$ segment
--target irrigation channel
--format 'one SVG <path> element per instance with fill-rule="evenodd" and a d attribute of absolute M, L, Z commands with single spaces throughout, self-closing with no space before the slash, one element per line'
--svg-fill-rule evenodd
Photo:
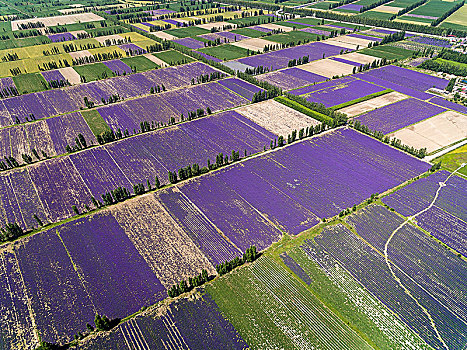
<path fill-rule="evenodd" d="M 392 232 L 385 244 L 384 251 L 384 255 L 386 263 L 393 277 L 396 281 L 404 290 L 416 303 L 422 310 L 428 318 L 439 340 L 447 350 L 450 349 L 441 336 L 431 315 L 427 309 L 422 305 L 419 302 L 412 294 L 408 288 L 404 286 L 401 280 L 395 275 L 388 257 L 388 249 L 390 242 L 397 232 L 408 223 L 419 215 L 427 211 L 433 206 L 437 199 L 442 188 L 446 186 L 447 181 L 457 172 L 467 164 L 463 163 L 453 172 L 449 174 L 444 182 L 439 182 L 439 186 L 431 203 L 424 209 L 413 215 L 409 217 Z"/>

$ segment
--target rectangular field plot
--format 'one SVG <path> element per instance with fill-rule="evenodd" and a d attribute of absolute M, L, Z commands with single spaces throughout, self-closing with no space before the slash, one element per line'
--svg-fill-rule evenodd
<path fill-rule="evenodd" d="M 397 92 L 391 92 L 374 98 L 339 109 L 339 112 L 345 113 L 349 117 L 353 117 L 372 110 L 378 108 L 400 101 L 409 97 Z"/>
<path fill-rule="evenodd" d="M 334 85 L 329 87 L 323 86 L 322 90 L 319 83 L 313 87 L 314 91 L 310 94 L 303 96 L 310 102 L 321 103 L 328 107 L 336 106 L 351 101 L 356 100 L 365 96 L 381 92 L 386 89 L 377 85 L 358 80 L 347 81 L 343 80 L 340 82 L 336 80 Z"/>
<path fill-rule="evenodd" d="M 436 150 L 450 145 L 467 137 L 467 117 L 466 115 L 451 111 L 446 111 L 431 118 L 421 121 L 421 122 L 398 131 L 392 135 L 396 137 L 402 141 L 403 143 L 418 149 L 422 148 L 426 148 L 428 153 L 432 152 Z"/>
<path fill-rule="evenodd" d="M 445 109 L 413 98 L 409 98 L 379 108 L 354 118 L 371 129 L 380 131 L 386 134 L 403 128 L 439 114 L 446 111 Z M 416 128 L 416 125 L 409 127 L 412 128 Z"/>
<path fill-rule="evenodd" d="M 200 62 L 195 62 L 185 65 L 161 69 L 103 80 L 86 84 L 81 84 L 61 89 L 49 90 L 37 93 L 17 96 L 0 101 L 0 126 L 6 126 L 15 123 L 23 123 L 32 114 L 36 120 L 79 110 L 84 107 L 84 97 L 98 105 L 102 104 L 102 98 L 107 100 L 118 91 L 120 98 L 125 99 L 149 94 L 151 87 L 164 85 L 167 91 L 177 88 L 190 85 L 193 78 L 197 78 L 201 75 L 209 74 L 217 70 Z"/>
<path fill-rule="evenodd" d="M 290 68 L 278 71 L 268 73 L 261 75 L 255 77 L 261 81 L 265 81 L 269 83 L 277 86 L 285 90 L 295 89 L 299 87 L 316 83 L 327 80 L 327 78 L 323 76 L 306 71 L 296 67 L 292 67 L 294 68 Z"/>
<path fill-rule="evenodd" d="M 238 62 L 254 67 L 262 66 L 266 68 L 270 68 L 271 71 L 282 68 L 287 67 L 289 60 L 301 58 L 308 55 L 310 61 L 321 59 L 325 56 L 327 57 L 337 55 L 347 48 L 333 45 L 329 45 L 323 42 L 313 42 L 313 43 L 275 51 L 240 59 L 239 58 Z"/>
<path fill-rule="evenodd" d="M 283 136 L 291 134 L 295 130 L 305 129 L 308 127 L 318 125 L 319 122 L 274 100 L 271 99 L 263 102 L 248 105 L 235 110 L 237 112 L 245 116 L 266 129 L 279 136 Z"/>
<path fill-rule="evenodd" d="M 115 131 L 119 129 L 132 131 L 140 129 L 140 123 L 144 121 L 168 124 L 172 116 L 178 121 L 182 113 L 186 119 L 190 113 L 200 108 L 206 111 L 207 106 L 214 112 L 238 106 L 247 102 L 247 100 L 235 93 L 225 88 L 217 82 L 211 82 L 211 83 L 195 86 L 182 90 L 173 91 L 137 99 L 109 106 L 97 108 L 99 112 L 109 126 Z"/>
<path fill-rule="evenodd" d="M 375 347 L 391 349 L 399 347 L 403 344 L 407 347 L 417 349 L 429 349 L 428 345 L 417 335 L 413 332 L 394 314 L 388 311 L 386 306 L 364 288 L 344 269 L 340 268 L 337 260 L 310 239 L 305 241 L 301 246 L 281 254 L 281 258 L 296 276 L 309 285 L 314 294 L 319 296 L 323 303 L 349 322 L 352 326 L 360 331 Z M 294 268 L 289 267 L 288 259 L 293 259 Z"/>
<path fill-rule="evenodd" d="M 215 302 L 207 295 L 200 296 L 198 293 L 194 298 L 186 299 L 181 299 L 169 305 L 145 313 L 120 325 L 114 329 L 105 337 L 95 337 L 80 343 L 79 348 L 84 350 L 99 349 L 161 349 L 165 348 L 176 349 L 197 349 L 206 348 L 213 349 L 217 348 L 239 350 L 249 347 L 229 321 L 224 318 Z"/>
<path fill-rule="evenodd" d="M 265 349 L 282 348 L 286 349 L 305 348 L 334 349 L 342 348 L 355 349 L 371 349 L 369 345 L 337 317 L 322 306 L 320 302 L 307 290 L 305 286 L 292 277 L 285 269 L 267 257 L 263 257 L 247 268 L 244 268 L 208 286 L 206 290 L 229 320 L 251 347 Z"/>
<path fill-rule="evenodd" d="M 447 184 L 440 191 L 436 200 L 434 206 L 439 208 L 467 222 L 467 210 L 466 206 L 467 196 L 467 180 L 461 177 L 455 176 L 450 176 L 449 172 L 443 170 L 414 182 L 407 186 L 383 198 L 383 202 L 400 213 L 405 216 L 410 216 L 427 207 L 434 198 L 436 191 L 439 187 L 439 182 L 444 182 Z"/>
<path fill-rule="evenodd" d="M 99 314 L 104 314 L 111 318 L 118 317 L 122 318 L 137 311 L 143 306 L 148 306 L 166 297 L 165 289 L 147 263 L 139 253 L 122 228 L 112 215 L 106 213 L 84 218 L 62 226 L 58 230 L 59 236 L 76 269 L 80 272 L 80 279 L 92 302 L 94 307 Z M 84 251 L 81 247 L 87 247 Z"/>
<path fill-rule="evenodd" d="M 254 244 L 258 247 L 265 247 L 281 233 L 272 228 L 276 226 L 291 234 L 297 234 L 315 225 L 319 218 L 334 216 L 344 209 L 362 201 L 373 193 L 380 193 L 428 169 L 429 165 L 406 155 L 374 140 L 350 130 L 339 130 L 248 161 L 179 187 L 180 189 L 206 216 L 217 227 L 235 244 L 243 250 L 250 244 Z"/>
<path fill-rule="evenodd" d="M 456 297 L 456 291 L 464 277 L 465 270 L 462 266 L 464 262 L 440 246 L 423 233 L 413 228 L 404 228 L 395 235 L 389 246 L 390 270 L 382 254 L 374 250 L 364 241 L 345 227 L 340 224 L 325 229 L 321 235 L 315 238 L 315 242 L 327 252 L 360 283 L 389 308 L 394 312 L 415 332 L 426 342 L 436 348 L 443 348 L 443 342 L 450 347 L 457 348 L 465 346 L 467 329 L 464 316 L 455 314 L 457 310 L 451 310 L 452 303 L 466 297 L 461 294 Z M 359 230 L 357 226 L 357 233 L 365 235 L 366 240 L 372 236 L 374 242 L 382 236 L 372 235 L 367 231 Z M 389 237 L 391 233 L 389 229 L 384 231 L 383 237 Z M 444 300 L 437 299 L 444 293 L 448 293 Z M 426 278 L 430 276 L 438 282 L 433 283 Z M 434 250 L 438 251 L 433 255 L 429 255 Z M 423 265 L 417 265 L 424 259 Z M 373 226 L 371 232 L 376 231 Z M 426 256 L 423 249 L 427 249 Z M 433 277 L 436 272 L 441 273 Z M 410 291 L 409 295 L 406 290 Z"/>
<path fill-rule="evenodd" d="M 428 75 L 412 70 L 390 65 L 392 66 L 386 66 L 357 75 L 357 77 L 363 80 L 376 83 L 377 84 L 411 96 L 425 100 L 434 96 L 423 92 L 433 87 L 443 89 L 448 85 L 448 80 Z"/>

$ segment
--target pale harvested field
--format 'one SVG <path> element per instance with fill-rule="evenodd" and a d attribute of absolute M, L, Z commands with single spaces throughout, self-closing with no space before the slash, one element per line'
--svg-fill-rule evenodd
<path fill-rule="evenodd" d="M 202 269 L 206 269 L 209 274 L 215 274 L 215 270 L 212 265 L 192 241 L 171 217 L 153 195 L 147 195 L 125 202 L 110 211 L 124 230 L 138 251 L 155 273 L 165 288 L 169 288 L 175 284 L 201 273 Z"/>
<path fill-rule="evenodd" d="M 60 13 L 63 14 L 67 14 L 81 10 L 77 8 L 71 8 L 69 9 L 62 9 L 56 10 Z M 84 12 L 85 10 L 83 7 L 82 11 Z"/>
<path fill-rule="evenodd" d="M 380 6 L 375 8 L 371 11 L 383 12 L 384 13 L 397 14 L 402 8 L 390 6 L 388 5 L 382 5 Z"/>
<path fill-rule="evenodd" d="M 352 52 L 338 57 L 342 57 L 344 59 L 352 61 L 361 64 L 366 64 L 371 63 L 378 59 L 377 57 L 371 56 L 356 52 Z"/>
<path fill-rule="evenodd" d="M 158 32 L 152 32 L 151 34 L 159 38 L 169 40 L 173 40 L 178 38 L 170 34 L 160 31 Z"/>
<path fill-rule="evenodd" d="M 162 67 L 168 67 L 169 65 L 165 62 L 157 57 L 149 53 L 147 54 L 142 55 L 147 58 L 156 64 Z"/>
<path fill-rule="evenodd" d="M 351 50 L 355 50 L 357 47 L 357 45 L 349 43 L 342 42 L 337 39 L 339 38 L 332 38 L 322 41 L 327 44 L 346 48 Z"/>
<path fill-rule="evenodd" d="M 231 42 L 231 46 L 232 45 L 246 49 L 256 51 L 260 50 L 262 52 L 264 48 L 265 45 L 271 45 L 272 42 L 259 38 L 250 38 L 252 39 L 247 39 L 240 41 L 235 42 Z"/>
<path fill-rule="evenodd" d="M 447 111 L 416 124 L 409 126 L 390 135 L 391 137 L 394 136 L 402 141 L 402 143 L 412 146 L 417 149 L 426 147 L 428 153 L 447 146 L 459 141 L 467 137 L 467 116 L 453 111 Z"/>
<path fill-rule="evenodd" d="M 329 59 L 323 59 L 325 60 L 320 60 L 308 63 L 304 65 L 299 66 L 298 68 L 320 75 L 330 78 L 336 75 L 345 75 L 352 74 L 353 70 L 355 66 L 337 61 Z"/>
<path fill-rule="evenodd" d="M 203 28 L 209 30 L 210 30 L 213 28 L 217 28 L 221 30 L 224 26 L 232 26 L 232 28 L 236 28 L 238 26 L 235 24 L 230 23 L 223 21 L 222 22 L 204 23 L 206 24 L 197 25 L 197 27 Z"/>
<path fill-rule="evenodd" d="M 288 27 L 279 25 L 272 23 L 269 23 L 265 24 L 261 24 L 261 28 L 262 27 L 274 30 L 281 30 L 284 32 L 288 32 L 293 31 L 293 29 L 292 27 Z"/>
<path fill-rule="evenodd" d="M 66 80 L 68 80 L 70 84 L 75 85 L 80 84 L 81 80 L 80 79 L 80 75 L 71 67 L 64 67 L 66 68 L 62 68 L 58 69 L 60 73 L 64 76 Z"/>
<path fill-rule="evenodd" d="M 391 104 L 409 97 L 398 92 L 390 92 L 390 93 L 365 101 L 340 109 L 339 108 L 339 112 L 346 113 L 348 117 L 353 117 L 372 110 L 378 108 Z"/>
<path fill-rule="evenodd" d="M 123 40 L 122 36 L 121 36 L 117 34 L 113 34 L 111 35 L 102 36 L 98 37 L 95 37 L 95 41 L 96 39 L 100 44 L 104 44 L 106 40 L 114 41 L 118 42 Z"/>
<path fill-rule="evenodd" d="M 70 52 L 69 54 L 73 59 L 78 58 L 87 57 L 92 56 L 92 53 L 90 51 L 86 50 L 81 50 L 83 51 Z"/>
<path fill-rule="evenodd" d="M 288 136 L 293 130 L 297 130 L 319 124 L 317 120 L 313 119 L 278 102 L 271 99 L 263 102 L 247 105 L 236 109 L 236 111 L 273 133 L 279 136 Z"/>
<path fill-rule="evenodd" d="M 104 20 L 104 18 L 93 13 L 78 13 L 80 14 L 62 15 L 63 16 L 46 17 L 27 19 L 12 21 L 11 26 L 12 24 L 12 30 L 18 30 L 18 25 L 23 24 L 41 22 L 47 27 L 61 25 L 72 24 L 80 22 L 82 23 L 96 21 Z"/>
<path fill-rule="evenodd" d="M 340 36 L 336 38 L 335 38 L 338 42 L 351 44 L 356 45 L 358 45 L 360 49 L 361 48 L 367 47 L 369 43 L 373 42 L 372 40 L 368 40 L 360 38 L 347 36 Z"/>

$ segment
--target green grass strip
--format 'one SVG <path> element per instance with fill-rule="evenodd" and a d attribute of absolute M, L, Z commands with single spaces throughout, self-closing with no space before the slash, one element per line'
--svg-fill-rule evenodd
<path fill-rule="evenodd" d="M 387 90 L 380 91 L 363 97 L 353 100 L 345 102 L 335 106 L 331 107 L 331 109 L 336 110 L 344 108 L 361 102 L 366 101 L 373 98 L 384 95 L 394 91 L 391 89 L 385 89 Z"/>
<path fill-rule="evenodd" d="M 295 110 L 313 118 L 321 122 L 332 122 L 333 120 L 331 117 L 315 111 L 296 102 L 289 99 L 289 98 L 283 96 L 279 96 L 273 99 Z"/>

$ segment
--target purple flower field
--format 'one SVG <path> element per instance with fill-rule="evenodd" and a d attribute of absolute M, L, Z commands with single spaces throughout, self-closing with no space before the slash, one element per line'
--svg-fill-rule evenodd
<path fill-rule="evenodd" d="M 297 59 L 308 55 L 310 61 L 322 59 L 324 53 L 326 57 L 337 55 L 343 50 L 348 50 L 345 48 L 327 44 L 322 42 L 313 42 L 308 44 L 284 49 L 263 54 L 252 56 L 246 58 L 238 59 L 237 61 L 244 64 L 255 67 L 262 66 L 274 70 L 287 67 L 289 61 L 293 59 Z"/>
<path fill-rule="evenodd" d="M 379 42 L 380 42 L 384 39 L 381 38 L 370 36 L 359 34 L 358 34 L 353 33 L 348 35 L 349 37 L 353 37 L 362 39 L 374 41 Z"/>
<path fill-rule="evenodd" d="M 261 81 L 265 81 L 269 83 L 277 86 L 285 90 L 294 89 L 307 85 L 327 80 L 328 78 L 321 76 L 317 74 L 302 70 L 296 67 L 286 69 L 282 70 L 268 73 L 261 75 L 255 77 Z"/>
<path fill-rule="evenodd" d="M 220 37 L 228 39 L 229 42 L 239 41 L 247 39 L 250 37 L 242 35 L 226 31 L 223 32 L 221 32 L 215 33 Z"/>
<path fill-rule="evenodd" d="M 448 178 L 449 172 L 443 170 L 435 173 L 426 178 L 421 179 L 382 199 L 384 203 L 393 208 L 398 212 L 405 216 L 411 216 L 425 208 L 430 204 L 433 199 L 437 189 L 439 188 L 439 182 L 443 182 Z M 457 176 L 452 176 L 447 183 L 446 186 L 442 188 L 436 201 L 435 206 L 467 222 L 467 207 L 466 203 L 467 193 L 467 180 Z"/>
<path fill-rule="evenodd" d="M 306 96 L 307 101 L 321 103 L 327 107 L 331 107 L 375 93 L 386 90 L 382 87 L 359 80 L 354 80 L 352 81 L 343 83 L 329 87 L 314 91 Z M 319 85 L 315 85 L 316 88 Z"/>
<path fill-rule="evenodd" d="M 447 48 L 451 47 L 453 45 L 447 40 L 439 39 L 427 37 L 419 36 L 417 36 L 410 39 L 410 40 L 415 42 L 428 45 L 440 47 Z"/>
<path fill-rule="evenodd" d="M 232 92 L 216 82 L 212 82 L 207 84 L 192 86 L 186 89 L 173 91 L 132 100 L 126 102 L 98 108 L 99 112 L 110 127 L 114 130 L 126 130 L 133 131 L 133 129 L 139 130 L 141 121 L 151 121 L 167 123 L 172 116 L 178 121 L 182 113 L 187 118 L 190 111 L 195 111 L 199 108 L 206 109 L 208 106 L 213 112 L 226 109 L 245 104 L 247 100 Z"/>
<path fill-rule="evenodd" d="M 148 306 L 166 297 L 165 289 L 113 216 L 107 213 L 95 215 L 90 218 L 83 218 L 63 226 L 59 230 L 61 238 L 75 265 L 81 273 L 87 291 L 98 312 L 112 318 L 118 317 L 122 318 L 137 311 L 143 306 Z"/>
<path fill-rule="evenodd" d="M 124 44 L 118 45 L 119 48 L 123 50 L 128 54 L 134 54 L 147 53 L 145 49 L 143 49 L 135 44 L 131 43 L 126 43 L 128 44 Z"/>
<path fill-rule="evenodd" d="M 445 111 L 445 109 L 417 99 L 409 98 L 371 111 L 355 118 L 357 120 L 369 127 L 370 129 L 380 131 L 386 134 L 400 129 L 428 118 Z"/>
<path fill-rule="evenodd" d="M 228 78 L 219 81 L 219 84 L 233 91 L 243 97 L 251 101 L 255 93 L 259 92 L 264 90 L 250 83 L 244 81 L 237 78 Z"/>
<path fill-rule="evenodd" d="M 443 89 L 446 87 L 449 82 L 448 80 L 433 76 L 422 73 L 416 71 L 391 65 L 371 70 L 359 75 L 359 77 L 363 74 L 364 77 L 369 75 L 401 86 L 401 87 L 413 89 L 419 91 L 425 91 L 432 87 Z"/>
<path fill-rule="evenodd" d="M 362 64 L 352 61 L 345 59 L 340 56 L 338 57 L 331 57 L 331 60 L 333 60 L 344 63 L 352 65 L 357 67 L 362 65 Z M 343 57 L 345 57 L 344 55 Z"/>
<path fill-rule="evenodd" d="M 432 97 L 429 101 L 430 102 L 443 107 L 462 113 L 467 114 L 467 107 L 463 105 L 453 102 L 444 99 L 440 97 L 434 96 L 436 97 Z"/>
<path fill-rule="evenodd" d="M 298 143 L 270 154 L 264 155 L 217 173 L 183 185 L 179 188 L 194 204 L 204 212 L 207 218 L 226 234 L 235 245 L 243 250 L 250 244 L 254 244 L 258 247 L 265 247 L 279 235 L 269 223 L 272 222 L 291 234 L 296 234 L 318 223 L 318 218 L 334 216 L 342 210 L 362 201 L 373 193 L 380 193 L 427 170 L 431 166 L 375 140 L 349 129 L 338 131 Z"/>
<path fill-rule="evenodd" d="M 51 71 L 47 71 L 41 72 L 42 75 L 47 82 L 56 81 L 62 81 L 66 80 L 59 70 L 49 70 Z"/>
<path fill-rule="evenodd" d="M 215 62 L 222 62 L 222 60 L 218 58 L 211 56 L 203 52 L 198 51 L 194 50 L 193 52 L 195 52 L 195 53 L 200 55 L 208 59 L 209 60 L 211 60 Z"/>
<path fill-rule="evenodd" d="M 61 42 L 65 41 L 76 40 L 77 38 L 70 33 L 68 32 L 64 32 L 66 33 L 62 33 L 47 35 L 47 37 L 53 42 Z"/>
<path fill-rule="evenodd" d="M 86 97 L 97 105 L 102 104 L 101 98 L 107 99 L 117 92 L 121 98 L 125 99 L 149 94 L 151 87 L 163 84 L 167 90 L 191 85 L 191 79 L 216 71 L 214 68 L 200 62 L 195 62 L 184 65 L 171 67 L 107 79 L 58 89 L 48 90 L 41 92 L 17 96 L 0 100 L 0 126 L 13 125 L 17 117 L 21 123 L 25 121 L 25 116 L 32 114 L 39 119 L 80 110 L 84 105 L 84 97 Z"/>
<path fill-rule="evenodd" d="M 184 26 L 187 25 L 183 22 L 172 19 L 163 19 L 162 21 L 173 25 L 180 26 Z"/>
<path fill-rule="evenodd" d="M 294 95 L 303 95 L 330 88 L 339 85 L 344 84 L 349 84 L 355 81 L 356 80 L 353 76 L 349 76 L 343 78 L 335 79 L 327 81 L 317 84 L 289 91 L 289 93 L 293 94 Z"/>
<path fill-rule="evenodd" d="M 192 49 L 197 49 L 205 47 L 204 43 L 193 38 L 191 38 L 187 37 L 187 38 L 176 39 L 172 41 L 189 48 Z"/>
<path fill-rule="evenodd" d="M 433 241 L 423 233 L 409 226 L 403 229 L 394 237 L 389 252 L 392 264 L 398 267 L 394 269 L 397 276 L 416 299 L 423 301 L 423 305 L 429 310 L 437 310 L 430 313 L 443 339 L 450 348 L 457 348 L 465 343 L 465 324 L 450 307 L 455 305 L 440 300 L 438 294 L 432 294 L 437 286 L 441 290 L 443 286 L 428 279 L 440 279 L 447 283 L 445 292 L 454 297 L 459 294 L 450 289 L 451 282 L 458 283 L 463 280 L 464 262 L 456 257 Z M 442 348 L 443 346 L 432 327 L 425 327 L 430 321 L 424 312 L 396 281 L 391 274 L 381 253 L 377 252 L 343 225 L 339 225 L 325 229 L 322 234 L 315 238 L 315 242 L 320 248 L 325 250 L 360 283 L 384 304 L 393 311 L 428 343 L 435 348 Z M 454 259 L 458 264 L 453 276 L 449 275 Z M 427 269 L 423 271 L 418 267 L 422 264 Z M 431 247 L 425 242 L 429 241 Z M 432 290 L 427 290 L 427 285 Z M 309 241 L 310 246 L 314 242 Z M 425 256 L 425 248 L 428 248 Z"/>
<path fill-rule="evenodd" d="M 308 285 L 311 285 L 312 281 L 310 277 L 309 276 L 295 260 L 286 253 L 282 253 L 280 256 L 285 265 L 302 280 Z"/>
<path fill-rule="evenodd" d="M 309 27 L 307 28 L 300 29 L 300 31 L 301 31 L 313 34 L 324 36 L 328 36 L 332 33 L 330 31 L 322 30 Z"/>
<path fill-rule="evenodd" d="M 111 61 L 106 61 L 102 63 L 109 68 L 114 74 L 119 76 L 120 75 L 128 74 L 132 72 L 130 67 L 124 63 L 120 60 L 109 60 Z"/>
<path fill-rule="evenodd" d="M 360 11 L 360 10 L 363 6 L 361 5 L 351 4 L 348 4 L 341 6 L 336 9 L 342 9 L 352 11 L 356 11 L 356 12 Z"/>
<path fill-rule="evenodd" d="M 4 78 L 0 78 L 0 90 L 11 88 L 16 88 L 16 87 L 12 78 L 11 77 L 8 77 Z"/>
<path fill-rule="evenodd" d="M 274 31 L 272 29 L 259 26 L 253 26 L 248 28 L 251 29 L 262 32 L 266 33 Z"/>

